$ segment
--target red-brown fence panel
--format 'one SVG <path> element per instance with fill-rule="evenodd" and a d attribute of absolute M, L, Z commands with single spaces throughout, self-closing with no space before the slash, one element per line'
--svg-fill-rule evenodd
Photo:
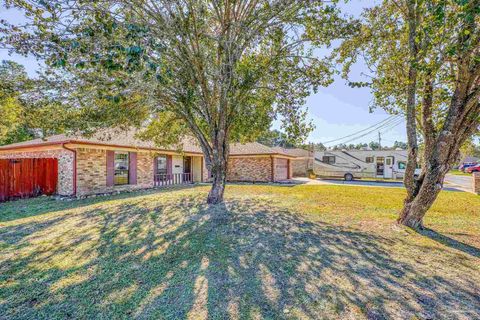
<path fill-rule="evenodd" d="M 22 198 L 38 196 L 43 194 L 50 195 L 56 192 L 58 180 L 58 160 L 47 158 L 35 158 L 31 159 L 4 159 L 0 160 L 0 201 L 5 201 L 17 198 Z"/>
<path fill-rule="evenodd" d="M 9 187 L 8 183 L 9 169 L 8 171 L 9 165 L 9 160 L 4 160 L 0 159 L 0 202 L 6 201 L 7 199 Z"/>

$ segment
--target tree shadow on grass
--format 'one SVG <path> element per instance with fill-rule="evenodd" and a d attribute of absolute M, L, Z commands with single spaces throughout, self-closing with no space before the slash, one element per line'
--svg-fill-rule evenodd
<path fill-rule="evenodd" d="M 35 230 L 36 221 L 23 228 L 27 234 L 18 241 L 9 242 L 6 252 L 0 261 L 0 313 L 7 319 L 34 318 L 107 318 L 164 319 L 207 318 L 215 319 L 258 318 L 271 319 L 302 318 L 367 318 L 374 319 L 393 318 L 480 318 L 479 287 L 471 275 L 463 273 L 459 264 L 456 277 L 431 276 L 428 272 L 429 266 L 418 265 L 394 255 L 394 248 L 399 240 L 314 221 L 262 199 L 249 200 L 229 199 L 226 205 L 207 207 L 203 202 L 205 196 L 192 194 L 183 197 L 150 200 L 130 198 L 118 206 L 80 212 L 56 221 L 54 217 Z M 13 227 L 6 227 L 8 235 L 15 231 Z"/>
<path fill-rule="evenodd" d="M 427 228 L 423 230 L 417 230 L 418 233 L 431 239 L 437 242 L 449 247 L 463 252 L 472 256 L 473 257 L 480 258 L 480 249 L 470 245 L 464 243 L 442 234 L 441 234 L 434 230 Z"/>
<path fill-rule="evenodd" d="M 199 187 L 200 185 L 196 184 L 192 185 L 181 185 L 169 186 L 161 188 L 138 190 L 130 192 L 123 192 L 117 195 L 99 196 L 82 199 L 78 199 L 56 200 L 55 197 L 46 197 L 44 196 L 35 198 L 23 199 L 1 203 L 0 204 L 0 223 L 33 216 L 41 215 L 47 213 L 51 213 L 64 210 L 81 208 L 87 206 L 112 200 L 119 200 L 133 198 L 140 196 L 161 193 L 167 193 L 177 190 L 181 190 Z"/>

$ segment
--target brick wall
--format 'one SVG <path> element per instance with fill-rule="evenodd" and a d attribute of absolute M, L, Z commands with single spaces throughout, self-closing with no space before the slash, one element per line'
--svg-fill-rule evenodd
<path fill-rule="evenodd" d="M 107 177 L 106 166 L 106 150 L 98 149 L 86 149 L 77 149 L 77 195 L 81 196 L 84 195 L 108 192 L 121 191 L 153 187 L 153 154 L 142 152 L 137 153 L 137 185 L 127 185 L 107 187 L 106 182 Z"/>
<path fill-rule="evenodd" d="M 137 153 L 137 182 L 142 188 L 153 187 L 153 170 L 154 157 L 152 154 L 143 152 L 144 153 Z"/>
<path fill-rule="evenodd" d="M 106 150 L 88 149 L 77 149 L 77 195 L 82 195 L 102 192 L 106 192 L 107 187 L 106 186 Z"/>
<path fill-rule="evenodd" d="M 271 159 L 268 155 L 268 157 L 234 158 L 230 158 L 228 163 L 227 176 L 227 180 L 232 181 L 251 181 L 266 182 L 271 181 L 272 176 L 271 165 Z"/>
<path fill-rule="evenodd" d="M 57 194 L 66 196 L 71 195 L 74 193 L 73 187 L 73 165 L 74 157 L 73 152 L 67 150 L 61 149 L 56 149 L 54 150 L 39 151 L 29 152 L 20 152 L 4 153 L 0 153 L 0 159 L 28 158 L 54 158 L 58 159 L 58 177 Z"/>
<path fill-rule="evenodd" d="M 269 155 L 263 157 L 245 157 L 237 158 L 232 156 L 229 160 L 227 170 L 227 180 L 230 181 L 257 182 L 271 182 L 272 180 L 276 181 L 280 180 L 276 171 L 272 171 L 272 163 L 274 169 L 278 160 L 276 157 L 272 159 Z M 212 181 L 208 171 L 204 163 L 204 182 Z M 289 179 L 292 178 L 293 169 L 291 160 L 289 160 Z"/>
<path fill-rule="evenodd" d="M 292 171 L 293 177 L 306 177 L 309 169 L 313 169 L 313 158 L 305 158 L 307 159 L 303 159 L 291 160 L 292 166 Z"/>
<path fill-rule="evenodd" d="M 472 176 L 472 184 L 473 192 L 480 195 L 480 172 L 474 172 Z"/>

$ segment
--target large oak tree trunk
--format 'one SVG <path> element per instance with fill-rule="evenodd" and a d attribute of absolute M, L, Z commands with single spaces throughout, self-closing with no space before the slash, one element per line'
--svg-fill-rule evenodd
<path fill-rule="evenodd" d="M 398 223 L 405 225 L 412 228 L 419 229 L 423 229 L 423 218 L 436 199 L 443 186 L 443 181 L 447 170 L 443 170 L 438 167 L 424 173 L 417 182 L 417 188 L 411 199 L 407 198 L 398 219 Z"/>
<path fill-rule="evenodd" d="M 416 186 L 415 175 L 415 170 L 417 165 L 418 149 L 416 119 L 416 101 L 417 79 L 418 48 L 415 40 L 416 36 L 417 19 L 416 6 L 416 2 L 413 0 L 409 0 L 407 3 L 408 12 L 409 42 L 408 48 L 410 57 L 408 75 L 408 82 L 406 90 L 407 96 L 406 114 L 407 144 L 408 160 L 404 177 L 404 183 L 407 190 L 407 196 L 404 203 L 406 204 L 412 201 L 414 196 Z"/>
<path fill-rule="evenodd" d="M 227 166 L 229 154 L 229 143 L 228 145 L 226 130 L 217 130 L 212 136 L 213 143 L 211 150 L 211 158 L 207 160 L 207 167 L 212 175 L 212 186 L 207 199 L 207 204 L 218 204 L 223 202 L 224 198 L 224 194 L 227 172 Z"/>
<path fill-rule="evenodd" d="M 225 186 L 226 182 L 226 175 L 227 163 L 222 158 L 215 160 L 212 162 L 211 172 L 213 176 L 212 186 L 210 191 L 208 195 L 207 202 L 209 204 L 218 204 L 223 202 Z"/>

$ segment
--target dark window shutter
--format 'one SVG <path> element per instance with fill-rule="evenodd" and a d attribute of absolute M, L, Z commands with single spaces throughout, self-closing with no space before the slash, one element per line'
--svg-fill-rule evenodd
<path fill-rule="evenodd" d="M 170 175 L 171 175 L 173 171 L 172 168 L 172 155 L 167 155 L 167 174 Z"/>
<path fill-rule="evenodd" d="M 158 157 L 153 157 L 153 174 L 156 175 L 158 171 Z"/>
<path fill-rule="evenodd" d="M 130 152 L 129 155 L 129 184 L 133 185 L 137 184 L 137 153 L 135 152 Z"/>
<path fill-rule="evenodd" d="M 106 164 L 107 178 L 106 185 L 109 186 L 113 186 L 114 184 L 114 175 L 115 171 L 114 164 L 114 151 L 107 150 L 106 153 Z"/>

